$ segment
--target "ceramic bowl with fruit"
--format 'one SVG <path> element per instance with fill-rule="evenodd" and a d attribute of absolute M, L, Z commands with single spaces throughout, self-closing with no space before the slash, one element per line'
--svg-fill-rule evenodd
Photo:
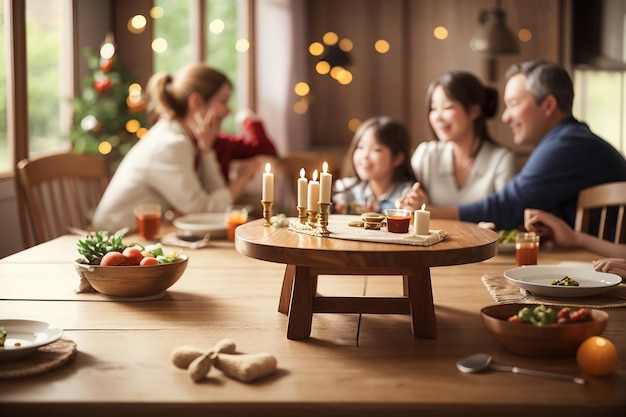
<path fill-rule="evenodd" d="M 522 356 L 540 358 L 555 358 L 573 356 L 583 341 L 593 336 L 600 336 L 606 327 L 609 314 L 602 310 L 548 305 L 541 306 L 529 304 L 512 303 L 487 306 L 481 310 L 482 321 L 487 330 L 509 351 Z"/>
<path fill-rule="evenodd" d="M 75 268 L 82 282 L 86 281 L 97 292 L 113 297 L 154 299 L 163 296 L 166 290 L 176 283 L 184 273 L 188 263 L 188 256 L 180 253 L 164 253 L 162 248 L 158 245 L 148 248 L 123 243 L 121 234 L 110 235 L 106 232 L 92 232 L 83 240 L 79 240 L 78 251 L 82 256 L 74 261 Z"/>

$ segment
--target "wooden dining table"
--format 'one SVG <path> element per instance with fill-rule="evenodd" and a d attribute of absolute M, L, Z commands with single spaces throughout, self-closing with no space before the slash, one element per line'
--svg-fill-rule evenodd
<path fill-rule="evenodd" d="M 233 241 L 210 241 L 208 246 L 197 250 L 185 249 L 190 261 L 182 277 L 160 299 L 145 301 L 118 301 L 97 293 L 77 293 L 78 279 L 72 261 L 79 256 L 75 247 L 80 236 L 66 235 L 0 259 L 0 319 L 42 320 L 63 329 L 63 339 L 76 343 L 77 353 L 73 360 L 54 370 L 28 377 L 0 379 L 0 409 L 3 415 L 116 416 L 360 416 L 527 416 L 532 413 L 560 416 L 623 416 L 626 409 L 626 308 L 609 308 L 609 321 L 603 335 L 615 343 L 621 359 L 614 373 L 605 377 L 585 376 L 572 356 L 549 359 L 528 358 L 508 352 L 487 332 L 480 319 L 480 308 L 496 303 L 481 278 L 487 275 L 498 276 L 515 265 L 514 253 L 502 253 L 480 262 L 430 268 L 434 309 L 437 319 L 437 338 L 415 338 L 409 330 L 412 316 L 405 314 L 313 314 L 310 337 L 298 340 L 285 337 L 289 317 L 277 311 L 286 265 L 252 258 L 236 252 Z M 238 353 L 269 353 L 277 359 L 278 369 L 272 374 L 251 383 L 241 383 L 212 368 L 206 379 L 194 384 L 187 371 L 174 366 L 170 358 L 174 349 L 186 345 L 208 350 L 224 337 L 235 341 Z M 317 291 L 340 296 L 404 297 L 403 277 L 362 274 L 318 276 Z M 460 373 L 455 365 L 461 358 L 481 352 L 491 354 L 496 363 L 587 377 L 586 385 L 500 372 Z M 590 252 L 543 247 L 538 258 L 541 265 L 566 261 L 589 262 L 599 256 Z M 131 235 L 125 242 L 136 241 Z"/>

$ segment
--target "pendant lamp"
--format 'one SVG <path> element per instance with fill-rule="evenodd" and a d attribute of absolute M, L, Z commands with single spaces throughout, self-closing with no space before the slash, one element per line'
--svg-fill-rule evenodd
<path fill-rule="evenodd" d="M 479 21 L 481 25 L 473 35 L 470 41 L 470 49 L 475 52 L 481 53 L 491 57 L 503 55 L 515 54 L 519 52 L 519 46 L 514 35 L 506 24 L 506 15 L 504 11 L 500 6 L 500 1 L 496 1 L 495 8 L 482 10 L 479 15 Z"/>

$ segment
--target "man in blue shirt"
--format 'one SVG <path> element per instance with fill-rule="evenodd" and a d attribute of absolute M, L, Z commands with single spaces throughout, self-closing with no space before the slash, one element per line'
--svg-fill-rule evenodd
<path fill-rule="evenodd" d="M 512 130 L 514 143 L 536 146 L 521 171 L 502 189 L 477 202 L 451 207 L 440 207 L 428 206 L 428 197 L 418 182 L 396 205 L 416 209 L 426 202 L 432 218 L 458 219 L 477 223 L 482 221 L 495 223 L 497 229 L 512 229 L 523 225 L 524 208 L 536 208 L 550 212 L 566 221 L 570 226 L 574 226 L 578 194 L 580 190 L 598 184 L 617 181 L 626 181 L 626 160 L 615 148 L 592 132 L 587 125 L 573 118 L 572 107 L 574 94 L 572 80 L 565 69 L 555 64 L 541 60 L 534 60 L 511 66 L 507 72 L 507 82 L 504 94 L 505 110 L 501 118 Z"/>

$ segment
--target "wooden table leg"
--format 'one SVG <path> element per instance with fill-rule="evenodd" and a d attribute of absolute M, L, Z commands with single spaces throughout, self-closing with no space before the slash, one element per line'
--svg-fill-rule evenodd
<path fill-rule="evenodd" d="M 287 265 L 285 271 L 282 286 L 279 302 L 278 310 L 280 313 L 287 314 L 289 313 L 290 303 L 292 295 L 292 291 L 296 267 L 295 265 Z"/>
<path fill-rule="evenodd" d="M 310 336 L 313 316 L 313 305 L 317 287 L 317 275 L 311 275 L 311 267 L 296 266 L 295 271 L 290 309 L 289 314 L 287 334 L 287 338 L 293 340 L 303 339 Z"/>
<path fill-rule="evenodd" d="M 412 325 L 412 330 L 415 337 L 424 338 L 436 338 L 437 334 L 437 329 L 430 273 L 430 269 L 426 266 L 421 268 L 416 268 L 412 274 L 408 276 L 408 292 Z"/>

